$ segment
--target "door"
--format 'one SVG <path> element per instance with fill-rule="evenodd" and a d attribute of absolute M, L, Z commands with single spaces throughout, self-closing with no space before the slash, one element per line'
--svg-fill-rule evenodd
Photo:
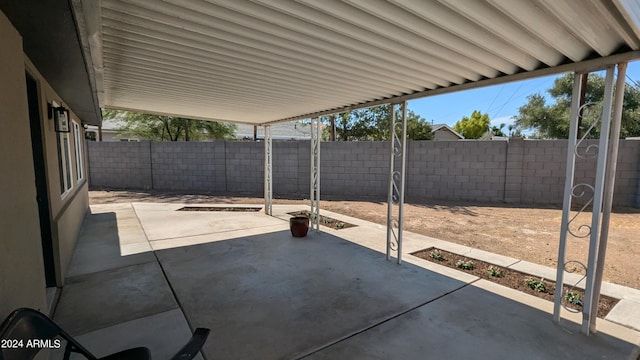
<path fill-rule="evenodd" d="M 40 230 L 42 245 L 46 285 L 48 287 L 56 287 L 56 282 L 50 212 L 46 171 L 42 127 L 40 119 L 40 110 L 37 81 L 30 75 L 26 72 L 26 79 L 31 138 L 35 177 L 39 215 Z"/>

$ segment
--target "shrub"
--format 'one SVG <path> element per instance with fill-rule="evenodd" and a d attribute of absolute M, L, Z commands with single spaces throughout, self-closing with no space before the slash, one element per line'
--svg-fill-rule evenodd
<path fill-rule="evenodd" d="M 432 259 L 441 261 L 444 260 L 444 256 L 442 254 L 439 250 L 435 250 L 431 252 L 429 256 L 432 258 Z"/>
<path fill-rule="evenodd" d="M 539 281 L 533 278 L 529 278 L 525 280 L 526 285 L 533 290 L 539 292 L 546 292 L 546 285 L 543 278 L 542 277 Z"/>
<path fill-rule="evenodd" d="M 472 270 L 474 269 L 474 265 L 472 261 L 470 261 L 458 260 L 456 263 L 456 267 L 457 267 L 464 270 Z"/>
<path fill-rule="evenodd" d="M 493 277 L 497 277 L 499 278 L 503 276 L 503 272 L 500 268 L 493 266 L 489 266 L 488 271 L 489 275 Z"/>

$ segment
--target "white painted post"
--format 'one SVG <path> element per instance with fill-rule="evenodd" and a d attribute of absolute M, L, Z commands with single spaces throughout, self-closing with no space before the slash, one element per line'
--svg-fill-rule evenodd
<path fill-rule="evenodd" d="M 264 160 L 264 187 L 265 209 L 265 214 L 272 215 L 272 143 L 271 128 L 269 125 L 265 125 L 264 128 L 265 133 L 264 140 L 264 147 L 265 151 Z"/>
<path fill-rule="evenodd" d="M 391 251 L 395 250 L 394 243 L 393 218 L 394 191 L 394 171 L 395 149 L 395 138 L 394 134 L 395 126 L 395 104 L 389 104 L 390 108 L 390 123 L 389 142 L 390 146 L 389 159 L 389 177 L 387 217 L 387 239 L 386 254 L 387 260 L 391 260 Z"/>
<path fill-rule="evenodd" d="M 401 133 L 399 136 L 396 130 L 395 113 L 395 104 L 391 104 L 390 119 L 390 162 L 388 204 L 387 227 L 387 260 L 390 260 L 392 251 L 396 251 L 397 264 L 401 264 L 402 260 L 403 211 L 406 167 L 406 101 L 402 103 Z M 394 215 L 394 204 L 398 204 L 398 214 L 397 219 Z M 398 157 L 400 170 L 396 170 L 396 157 Z"/>
<path fill-rule="evenodd" d="M 595 270 L 592 299 L 595 306 L 592 308 L 591 321 L 589 325 L 589 332 L 594 333 L 597 331 L 596 326 L 597 312 L 600 296 L 607 247 L 610 217 L 612 207 L 619 143 L 624 95 L 624 91 L 626 84 L 626 75 L 627 63 L 622 63 L 618 65 L 618 71 L 614 98 L 613 113 L 611 121 L 610 144 L 605 175 L 603 209 L 601 224 L 600 239 L 596 262 L 597 266 Z"/>
<path fill-rule="evenodd" d="M 320 218 L 319 209 L 320 205 L 319 201 L 320 193 L 320 152 L 321 130 L 321 122 L 319 118 L 311 119 L 310 130 L 310 144 L 311 142 L 310 163 L 310 221 L 311 229 L 315 229 L 319 234 L 320 230 L 319 228 Z"/>
<path fill-rule="evenodd" d="M 569 219 L 571 210 L 575 167 L 577 139 L 579 116 L 580 112 L 579 105 L 579 96 L 582 86 L 586 86 L 582 82 L 582 76 L 578 73 L 574 73 L 574 85 L 572 95 L 572 101 L 570 115 L 570 126 L 568 138 L 567 159 L 563 204 L 557 267 L 556 284 L 556 288 L 562 290 L 563 286 L 563 279 L 566 256 L 566 245 L 568 233 Z M 555 291 L 554 312 L 553 318 L 554 322 L 559 323 L 561 318 L 562 291 Z"/>
<path fill-rule="evenodd" d="M 607 159 L 609 138 L 611 119 L 611 111 L 613 94 L 614 72 L 614 66 L 608 66 L 606 72 L 604 101 L 602 115 L 596 175 L 594 190 L 594 198 L 592 210 L 592 217 L 586 281 L 585 288 L 585 298 L 583 310 L 583 316 L 582 331 L 586 336 L 591 333 L 595 333 L 595 326 L 598 304 L 594 300 L 594 292 L 595 274 L 596 270 L 599 265 L 597 261 L 600 236 L 600 223 L 603 206 L 605 171 L 607 164 Z"/>
<path fill-rule="evenodd" d="M 401 265 L 402 259 L 403 228 L 403 209 L 405 193 L 406 175 L 406 166 L 407 144 L 407 123 L 406 119 L 407 111 L 407 103 L 405 100 L 402 104 L 402 117 L 401 162 L 401 178 L 399 188 L 399 197 L 398 204 L 399 208 L 398 213 L 398 240 L 397 263 Z"/>

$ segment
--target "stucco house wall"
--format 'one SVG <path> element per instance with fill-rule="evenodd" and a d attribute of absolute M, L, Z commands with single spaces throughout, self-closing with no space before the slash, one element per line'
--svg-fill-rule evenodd
<path fill-rule="evenodd" d="M 2 121 L 3 129 L 0 133 L 0 166 L 3 170 L 0 174 L 0 186 L 3 190 L 0 206 L 0 318 L 4 317 L 13 309 L 20 306 L 26 306 L 45 309 L 45 286 L 39 230 L 38 210 L 35 195 L 34 171 L 30 141 L 24 141 L 30 137 L 24 69 L 24 62 L 21 37 L 4 15 L 0 12 L 0 37 L 3 49 L 0 53 L 0 76 L 3 80 L 0 90 L 0 105 L 3 109 Z"/>
<path fill-rule="evenodd" d="M 30 307 L 39 309 L 46 313 L 50 310 L 47 302 L 45 272 L 36 187 L 35 182 L 37 176 L 46 176 L 48 199 L 42 199 L 49 204 L 56 286 L 61 287 L 83 220 L 88 208 L 88 170 L 85 151 L 78 160 L 74 151 L 76 140 L 83 150 L 85 146 L 81 120 L 70 110 L 70 119 L 79 125 L 81 135 L 76 137 L 73 131 L 69 134 L 69 145 L 71 161 L 71 188 L 62 196 L 61 191 L 58 158 L 57 134 L 54 129 L 54 123 L 47 117 L 47 103 L 54 102 L 69 108 L 65 101 L 53 90 L 24 53 L 22 36 L 0 10 L 0 41 L 3 49 L 0 53 L 0 105 L 3 110 L 2 120 L 3 130 L 0 134 L 0 165 L 3 170 L 0 174 L 0 186 L 3 190 L 0 205 L 0 320 L 17 307 Z M 44 152 L 45 173 L 37 175 L 34 166 L 26 82 L 26 72 L 37 82 L 40 119 Z M 84 178 L 78 181 L 76 167 L 78 163 L 83 164 Z"/>

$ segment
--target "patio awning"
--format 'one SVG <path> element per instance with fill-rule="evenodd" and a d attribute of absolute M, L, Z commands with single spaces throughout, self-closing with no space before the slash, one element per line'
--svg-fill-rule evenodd
<path fill-rule="evenodd" d="M 100 106 L 205 119 L 257 124 L 299 119 L 397 100 L 404 100 L 463 89 L 574 70 L 581 67 L 585 70 L 640 57 L 640 4 L 634 1 L 616 0 L 491 0 L 487 1 L 363 0 L 283 1 L 261 0 L 169 0 L 160 2 L 143 0 L 102 0 L 99 7 L 92 7 L 86 2 L 74 1 L 84 42 L 90 46 Z"/>

